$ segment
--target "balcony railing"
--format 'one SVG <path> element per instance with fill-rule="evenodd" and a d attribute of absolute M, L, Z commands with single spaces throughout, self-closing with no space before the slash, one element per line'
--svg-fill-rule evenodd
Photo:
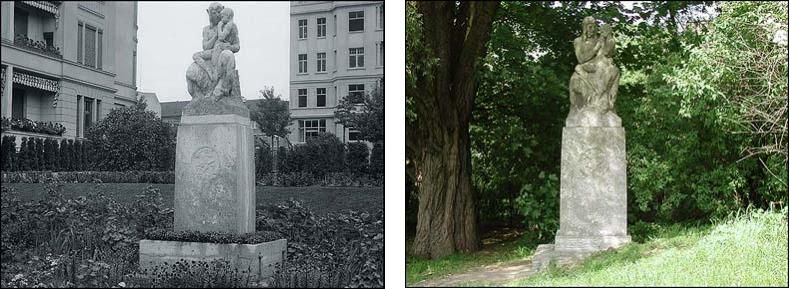
<path fill-rule="evenodd" d="M 14 39 L 14 45 L 25 48 L 29 50 L 52 56 L 58 58 L 62 58 L 62 55 L 60 51 L 59 47 L 55 47 L 50 45 L 43 41 L 36 41 L 29 38 L 25 35 L 17 34 Z"/>

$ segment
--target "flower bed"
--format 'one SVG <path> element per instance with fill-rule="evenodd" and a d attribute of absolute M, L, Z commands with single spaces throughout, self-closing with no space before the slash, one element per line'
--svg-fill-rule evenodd
<path fill-rule="evenodd" d="M 137 196 L 137 200 L 131 205 L 121 204 L 99 192 L 89 192 L 87 196 L 70 199 L 64 198 L 57 184 L 48 186 L 47 196 L 39 201 L 21 202 L 15 191 L 2 187 L 0 203 L 2 271 L 0 275 L 0 287 L 181 287 L 192 288 L 215 287 L 227 288 L 261 286 L 242 275 L 229 262 L 182 262 L 161 270 L 144 272 L 139 269 L 139 240 L 163 230 L 173 230 L 173 209 L 164 207 L 161 192 L 150 187 Z M 284 237 L 287 241 L 287 259 L 265 283 L 273 287 L 295 287 L 312 286 L 335 287 L 383 287 L 383 211 L 373 214 L 352 212 L 319 216 L 301 206 L 298 202 L 291 201 L 273 205 L 257 206 L 256 228 L 260 231 L 275 232 L 263 238 Z M 217 235 L 196 237 L 214 240 L 235 240 L 231 237 Z M 186 238 L 188 235 L 177 235 L 171 238 Z"/>

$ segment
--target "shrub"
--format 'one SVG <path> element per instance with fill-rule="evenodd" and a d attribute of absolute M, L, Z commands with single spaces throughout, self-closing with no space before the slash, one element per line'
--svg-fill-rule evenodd
<path fill-rule="evenodd" d="M 70 172 L 32 171 L 19 171 L 17 172 L 2 172 L 0 179 L 4 183 L 46 183 L 55 182 L 78 183 L 147 183 L 170 184 L 174 183 L 174 171 L 137 171 L 115 172 L 86 171 Z"/>
<path fill-rule="evenodd" d="M 320 133 L 315 137 L 309 138 L 304 146 L 305 155 L 303 160 L 303 170 L 311 173 L 320 178 L 329 172 L 339 172 L 343 170 L 344 158 L 344 145 L 335 135 L 328 133 Z"/>
<path fill-rule="evenodd" d="M 253 233 L 240 234 L 213 232 L 183 231 L 177 232 L 170 229 L 158 229 L 147 232 L 144 239 L 170 241 L 193 242 L 201 242 L 227 244 L 231 243 L 242 244 L 257 244 L 282 239 L 282 235 L 280 233 L 268 231 L 257 231 Z"/>
<path fill-rule="evenodd" d="M 369 153 L 368 148 L 366 144 L 361 142 L 355 142 L 353 143 L 348 143 L 345 163 L 346 165 L 346 171 L 353 173 L 364 173 L 368 171 L 368 159 Z"/>
<path fill-rule="evenodd" d="M 2 154 L 2 158 L 0 159 L 2 162 L 2 170 L 7 171 L 14 170 L 13 166 L 16 162 L 16 153 L 15 140 L 16 140 L 15 136 L 2 136 L 2 143 L 0 146 L 0 151 Z"/>
<path fill-rule="evenodd" d="M 272 171 L 273 160 L 272 156 L 273 154 L 269 146 L 266 143 L 259 145 L 255 152 L 255 160 L 256 178 L 260 178 L 264 174 L 268 173 Z"/>
<path fill-rule="evenodd" d="M 370 166 L 371 174 L 378 176 L 383 176 L 384 172 L 384 142 L 376 142 L 373 147 L 371 151 L 370 162 Z"/>
<path fill-rule="evenodd" d="M 147 111 L 145 103 L 140 102 L 129 107 L 114 109 L 109 113 L 107 117 L 97 123 L 87 131 L 87 137 L 93 144 L 96 160 L 93 167 L 97 169 L 109 171 L 144 170 L 170 170 L 174 165 L 175 143 L 175 136 L 171 133 L 170 124 L 164 122 L 151 111 Z"/>

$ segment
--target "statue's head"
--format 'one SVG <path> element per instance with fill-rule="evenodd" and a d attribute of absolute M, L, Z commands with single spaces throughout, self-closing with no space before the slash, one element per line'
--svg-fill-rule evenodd
<path fill-rule="evenodd" d="M 583 36 L 589 38 L 589 37 L 593 37 L 595 32 L 596 27 L 596 23 L 594 18 L 590 16 L 588 16 L 583 19 L 582 27 L 583 33 L 582 31 Z"/>
<path fill-rule="evenodd" d="M 224 8 L 223 10 L 222 8 L 221 15 L 222 21 L 227 22 L 233 19 L 234 13 L 232 9 L 230 8 Z"/>
<path fill-rule="evenodd" d="M 221 12 L 224 8 L 223 5 L 217 2 L 212 2 L 207 10 L 207 11 L 211 25 L 215 25 L 220 21 L 221 17 Z"/>

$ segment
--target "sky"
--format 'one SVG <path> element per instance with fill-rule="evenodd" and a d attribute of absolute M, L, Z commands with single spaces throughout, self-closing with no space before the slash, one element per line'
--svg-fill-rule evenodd
<path fill-rule="evenodd" d="M 206 10 L 211 2 L 150 2 L 142 1 L 138 3 L 137 91 L 156 93 L 160 102 L 183 101 L 192 100 L 186 89 L 185 71 L 192 62 L 192 55 L 202 49 L 202 28 L 209 24 Z M 260 98 L 258 91 L 266 86 L 274 86 L 276 94 L 282 94 L 282 98 L 288 100 L 289 66 L 289 20 L 290 6 L 288 2 L 245 2 L 219 1 L 226 7 L 232 8 L 234 12 L 234 19 L 239 31 L 240 51 L 235 54 L 242 96 L 248 99 Z"/>

